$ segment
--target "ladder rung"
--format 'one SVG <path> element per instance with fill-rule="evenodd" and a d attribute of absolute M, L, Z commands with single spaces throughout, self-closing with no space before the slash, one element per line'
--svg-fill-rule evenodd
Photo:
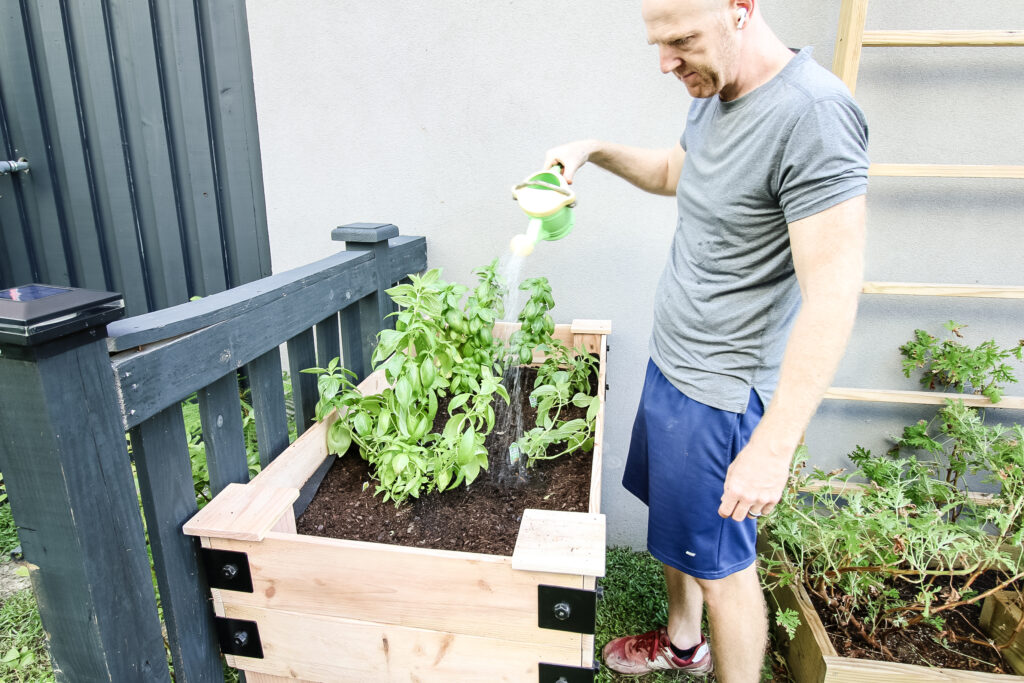
<path fill-rule="evenodd" d="M 928 177 L 951 178 L 981 178 L 1024 179 L 1024 165 L 957 165 L 925 164 L 872 164 L 869 169 L 869 175 L 884 177 Z"/>
<path fill-rule="evenodd" d="M 979 298 L 993 298 L 1016 299 L 1024 298 L 1024 286 L 998 286 L 919 283 L 881 282 L 868 281 L 863 283 L 862 292 L 868 294 L 904 295 L 915 296 L 933 296 Z"/>
<path fill-rule="evenodd" d="M 1012 396 L 1005 396 L 997 403 L 993 403 L 985 396 L 970 394 L 944 393 L 927 391 L 892 390 L 830 387 L 823 397 L 827 399 L 883 403 L 892 403 L 926 405 L 943 405 L 946 400 L 962 400 L 966 406 L 991 408 L 1024 409 L 1024 397 Z"/>
<path fill-rule="evenodd" d="M 877 30 L 863 32 L 862 45 L 866 47 L 989 47 L 1024 46 L 1024 31 L 1017 30 Z"/>

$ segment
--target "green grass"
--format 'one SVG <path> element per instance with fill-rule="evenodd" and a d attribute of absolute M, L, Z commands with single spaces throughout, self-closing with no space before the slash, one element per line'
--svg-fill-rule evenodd
<path fill-rule="evenodd" d="M 604 590 L 603 599 L 598 602 L 595 638 L 595 655 L 598 659 L 602 648 L 609 641 L 619 636 L 637 634 L 667 623 L 667 594 L 661 564 L 645 552 L 636 552 L 626 548 L 614 547 L 608 549 L 606 575 L 601 581 Z M 676 672 L 656 672 L 640 677 L 620 677 L 603 666 L 595 680 L 601 683 L 616 681 L 634 681 L 641 683 L 696 681 L 714 682 L 714 677 L 692 677 Z M 761 679 L 765 681 L 774 680 L 769 653 L 766 657 Z"/>
<path fill-rule="evenodd" d="M 55 680 L 46 649 L 46 642 L 32 590 L 27 589 L 10 596 L 0 607 L 0 680 L 12 683 L 41 683 Z"/>

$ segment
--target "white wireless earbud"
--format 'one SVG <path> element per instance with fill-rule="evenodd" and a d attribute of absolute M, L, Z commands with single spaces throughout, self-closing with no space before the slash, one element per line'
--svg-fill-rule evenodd
<path fill-rule="evenodd" d="M 737 28 L 742 29 L 747 21 L 748 17 L 748 10 L 745 8 L 741 8 L 738 12 L 738 17 Z"/>

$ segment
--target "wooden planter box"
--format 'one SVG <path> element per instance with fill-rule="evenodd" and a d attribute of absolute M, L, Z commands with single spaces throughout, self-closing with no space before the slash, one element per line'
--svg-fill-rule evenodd
<path fill-rule="evenodd" d="M 777 609 L 793 609 L 799 613 L 800 623 L 794 639 L 790 641 L 784 631 L 780 631 L 777 641 L 781 644 L 790 672 L 796 683 L 820 683 L 824 681 L 839 683 L 868 683 L 878 681 L 890 683 L 924 683 L 957 681 L 1024 682 L 1024 676 L 992 674 L 868 660 L 839 656 L 830 641 L 824 626 L 803 586 L 778 587 L 768 594 L 769 611 L 773 612 Z"/>
<path fill-rule="evenodd" d="M 327 454 L 325 433 L 335 415 L 309 429 L 247 485 L 231 484 L 183 527 L 186 534 L 200 537 L 223 649 L 229 665 L 245 671 L 249 683 L 289 680 L 310 681 L 560 681 L 593 680 L 593 637 L 596 578 L 605 575 L 605 518 L 599 514 L 607 336 L 611 325 L 603 321 L 576 321 L 556 327 L 555 335 L 571 347 L 583 346 L 600 357 L 598 389 L 602 404 L 597 419 L 588 512 L 525 511 L 512 557 L 417 548 L 297 535 L 294 508 L 301 512 L 335 457 Z M 364 393 L 378 392 L 385 386 L 382 374 L 375 373 L 359 385 Z M 518 325 L 498 324 L 494 335 L 507 337 Z"/>
<path fill-rule="evenodd" d="M 986 598 L 983 607 L 981 618 L 981 625 L 983 629 L 996 643 L 1001 645 L 1012 637 L 1012 642 L 1003 652 L 1004 656 L 1017 674 L 1024 676 L 1024 630 L 1014 632 L 1022 617 L 1022 610 L 1016 594 L 1012 592 L 1004 591 L 992 595 Z"/>

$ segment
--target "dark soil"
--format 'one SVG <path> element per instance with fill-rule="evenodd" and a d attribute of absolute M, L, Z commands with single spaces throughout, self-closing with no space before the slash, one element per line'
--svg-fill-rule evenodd
<path fill-rule="evenodd" d="M 401 545 L 509 556 L 513 551 L 523 511 L 527 508 L 586 512 L 588 508 L 592 460 L 591 452 L 578 452 L 552 460 L 539 461 L 535 467 L 525 471 L 509 464 L 508 446 L 522 435 L 523 429 L 535 426 L 536 410 L 529 405 L 529 394 L 536 376 L 535 368 L 513 368 L 505 381 L 514 404 L 518 396 L 522 426 L 515 426 L 514 414 L 501 398 L 495 401 L 496 426 L 485 442 L 489 452 L 489 468 L 470 485 L 440 493 L 429 494 L 397 507 L 391 502 L 383 503 L 380 496 L 372 496 L 376 484 L 370 478 L 368 463 L 360 458 L 357 448 L 335 461 L 306 510 L 296 523 L 300 534 Z M 440 432 L 448 417 L 446 400 L 441 399 L 434 431 Z M 560 420 L 584 417 L 585 411 L 570 405 L 561 412 Z M 511 390 L 517 376 L 522 391 Z"/>
<path fill-rule="evenodd" d="M 833 645 L 840 656 L 882 661 L 895 661 L 903 663 L 989 673 L 1013 674 L 1012 670 L 994 647 L 983 644 L 989 639 L 980 626 L 982 601 L 942 612 L 946 622 L 941 631 L 923 622 L 907 627 L 878 628 L 872 636 L 893 654 L 890 658 L 877 646 L 869 642 L 854 624 L 844 625 L 838 622 L 838 610 L 828 606 L 820 596 L 808 591 Z M 979 577 L 971 587 L 982 593 L 1002 582 L 993 571 Z M 902 582 L 896 586 L 905 600 L 912 602 L 919 591 L 915 586 Z M 1024 589 L 1021 581 L 1008 589 Z M 865 615 L 855 614 L 860 620 Z"/>

